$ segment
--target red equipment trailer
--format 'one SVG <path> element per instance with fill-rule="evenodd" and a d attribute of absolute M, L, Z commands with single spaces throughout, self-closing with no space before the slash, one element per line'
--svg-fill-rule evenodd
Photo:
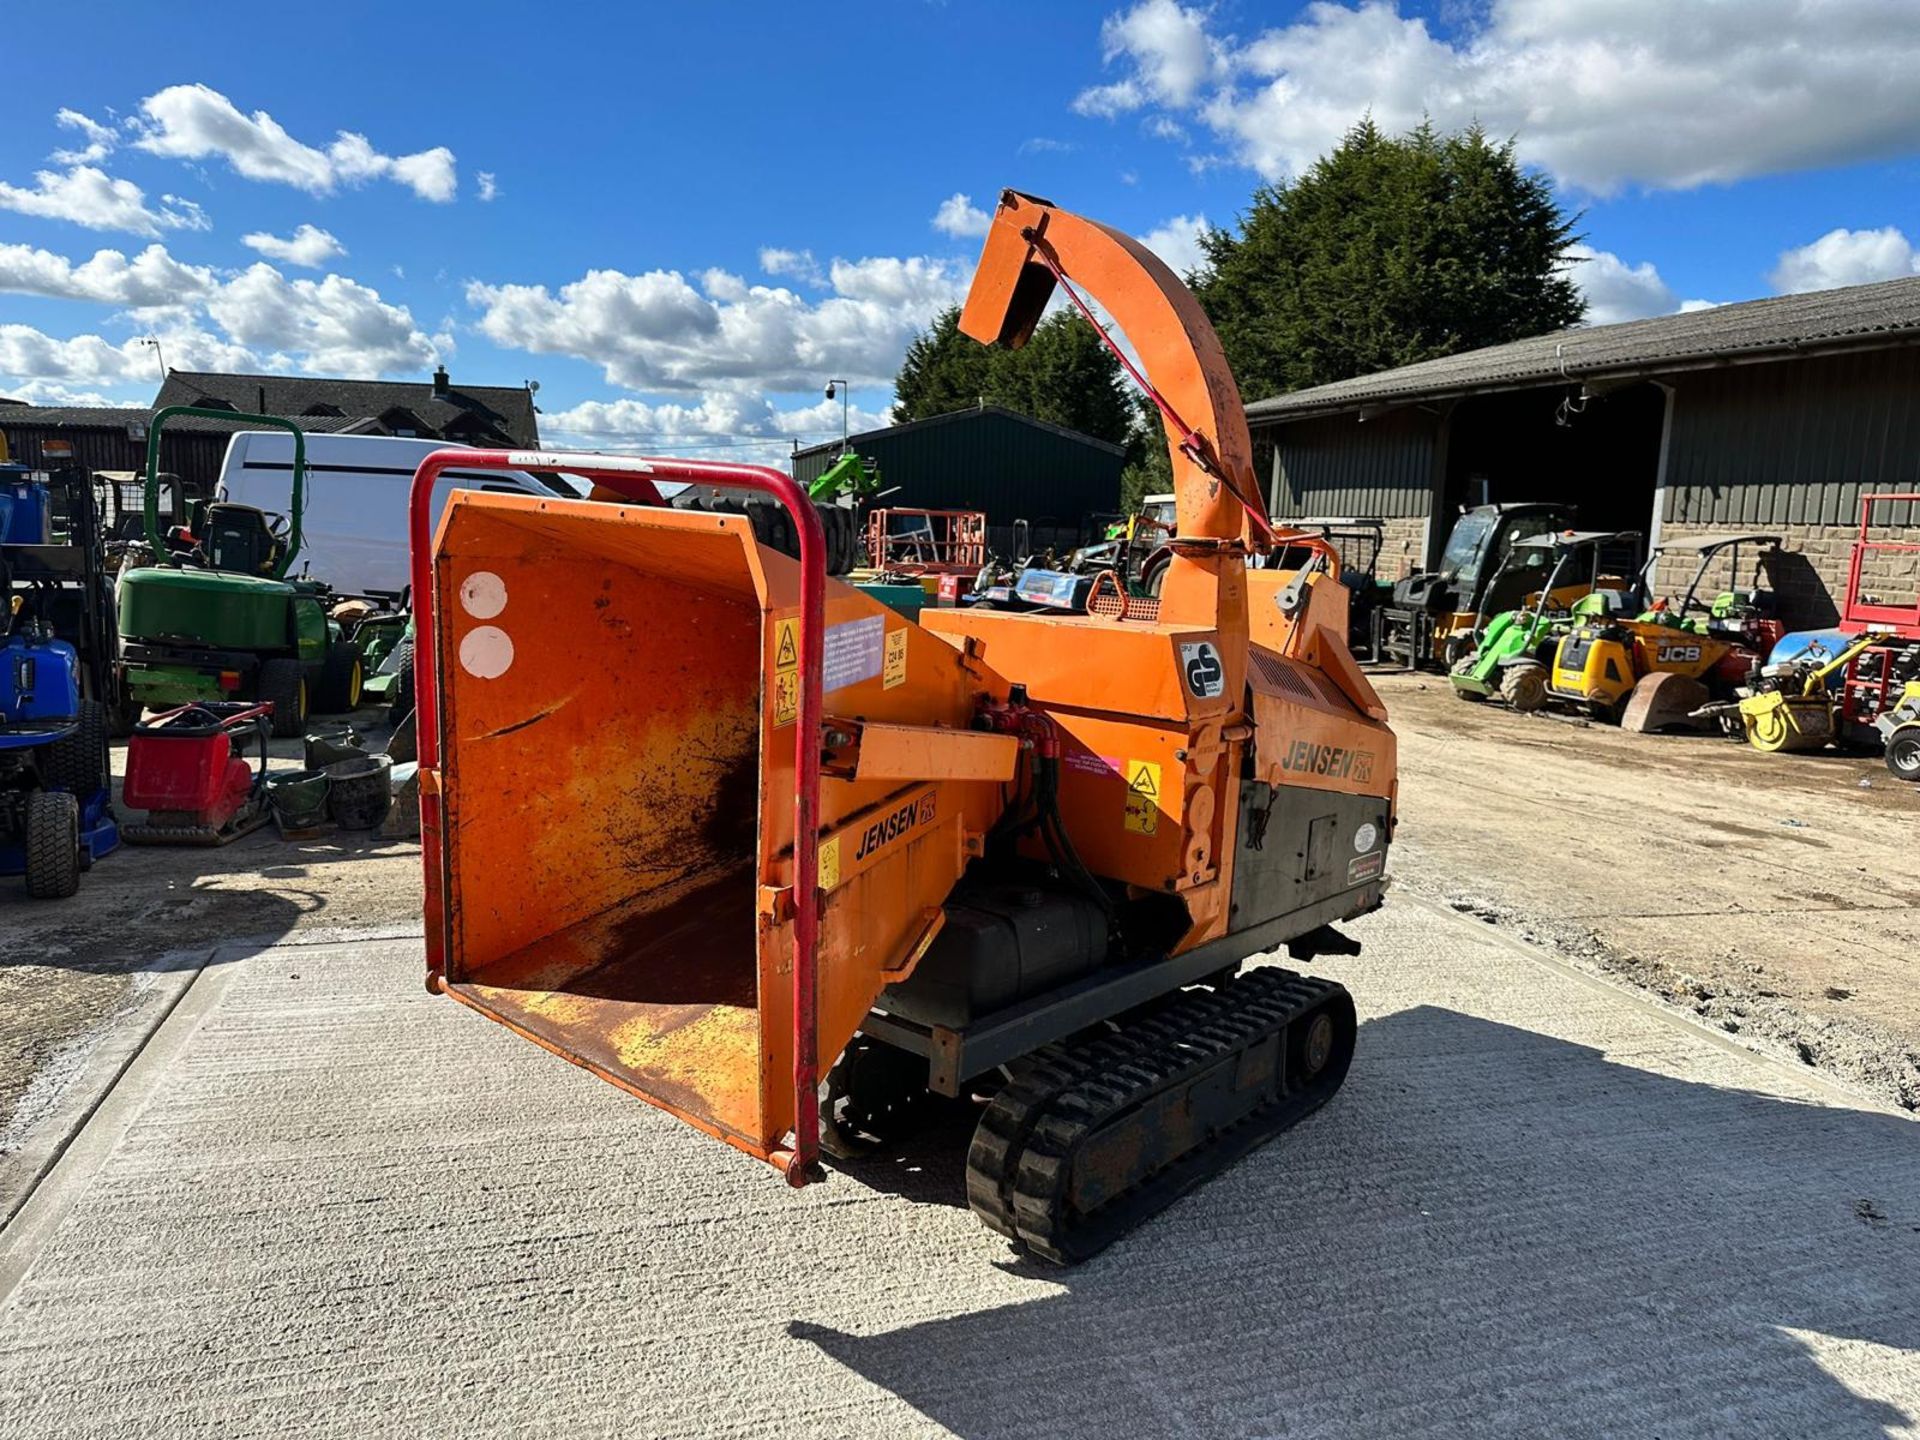
<path fill-rule="evenodd" d="M 1884 632 L 1886 640 L 1861 652 L 1849 663 L 1839 686 L 1839 735 L 1864 743 L 1879 744 L 1878 718 L 1900 704 L 1909 684 L 1920 679 L 1920 491 L 1863 495 L 1858 535 L 1852 547 L 1840 628 L 1849 633 Z M 1890 570 L 1896 577 L 1893 591 L 1873 591 L 1867 584 L 1871 566 L 1884 566 L 1887 557 L 1894 557 Z M 1902 532 L 1915 538 L 1893 538 Z"/>
<path fill-rule="evenodd" d="M 882 572 L 916 576 L 976 576 L 987 562 L 987 515 L 977 511 L 882 508 L 869 512 L 867 542 L 869 565 Z"/>

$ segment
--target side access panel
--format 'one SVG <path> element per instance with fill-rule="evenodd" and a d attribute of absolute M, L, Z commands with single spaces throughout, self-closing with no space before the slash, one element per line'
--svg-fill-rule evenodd
<path fill-rule="evenodd" d="M 1351 890 L 1355 892 L 1356 911 L 1370 907 L 1382 874 L 1389 841 L 1390 802 L 1382 797 L 1346 794 L 1294 786 L 1272 787 L 1259 780 L 1244 780 L 1239 787 L 1240 816 L 1231 895 L 1230 933 L 1242 932 L 1289 914 L 1308 910 Z M 1316 918 L 1303 931 L 1323 922 Z"/>

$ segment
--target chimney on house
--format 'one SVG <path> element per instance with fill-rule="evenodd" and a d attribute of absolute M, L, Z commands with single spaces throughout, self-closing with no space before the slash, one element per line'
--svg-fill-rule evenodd
<path fill-rule="evenodd" d="M 445 397 L 448 393 L 450 385 L 450 376 L 443 363 L 436 366 L 432 379 L 432 389 L 435 397 Z"/>

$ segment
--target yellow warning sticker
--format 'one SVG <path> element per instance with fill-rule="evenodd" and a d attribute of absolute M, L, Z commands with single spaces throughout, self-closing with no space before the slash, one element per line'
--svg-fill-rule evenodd
<path fill-rule="evenodd" d="M 840 884 L 840 836 L 835 836 L 822 842 L 818 848 L 818 884 L 820 889 L 830 891 Z"/>
<path fill-rule="evenodd" d="M 799 693 L 798 664 L 799 660 L 797 642 L 799 623 L 797 619 L 790 618 L 777 621 L 776 633 L 774 688 L 774 722 L 777 727 L 794 723 L 797 718 Z"/>
<path fill-rule="evenodd" d="M 1161 766 L 1154 762 L 1129 759 L 1126 765 L 1127 790 L 1125 799 L 1124 826 L 1127 831 L 1150 836 L 1156 833 L 1159 814 L 1159 801 L 1161 790 Z"/>
<path fill-rule="evenodd" d="M 886 635 L 883 663 L 883 689 L 891 689 L 905 683 L 907 671 L 907 654 L 908 632 L 903 628 L 891 631 Z"/>

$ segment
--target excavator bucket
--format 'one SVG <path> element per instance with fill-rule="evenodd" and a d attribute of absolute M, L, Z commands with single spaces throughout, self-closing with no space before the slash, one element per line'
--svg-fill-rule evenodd
<path fill-rule="evenodd" d="M 1691 719 L 1692 713 L 1707 704 L 1711 697 L 1707 687 L 1699 681 L 1673 672 L 1653 672 L 1644 676 L 1635 684 L 1621 713 L 1621 730 L 1633 733 L 1653 733 L 1673 729 L 1698 729 L 1698 723 Z"/>
<path fill-rule="evenodd" d="M 1015 741 L 965 730 L 973 698 L 954 650 L 846 586 L 827 587 L 821 635 L 803 638 L 801 566 L 756 544 L 743 516 L 461 491 L 447 510 L 430 562 L 435 693 L 422 692 L 423 761 L 439 803 L 424 808 L 431 985 L 707 1132 L 793 1173 L 794 1141 L 819 1065 L 844 1046 L 882 986 L 906 973 L 931 939 L 1000 781 L 1013 773 Z M 862 716 L 845 778 L 796 780 L 804 661 L 822 664 L 829 696 Z M 796 800 L 807 793 L 819 824 L 816 892 L 796 888 Z M 914 724 L 880 726 L 889 716 L 960 727 L 933 731 L 967 751 L 958 761 Z M 818 907 L 811 945 L 798 922 L 808 900 Z M 915 773 L 972 769 L 960 782 Z"/>

